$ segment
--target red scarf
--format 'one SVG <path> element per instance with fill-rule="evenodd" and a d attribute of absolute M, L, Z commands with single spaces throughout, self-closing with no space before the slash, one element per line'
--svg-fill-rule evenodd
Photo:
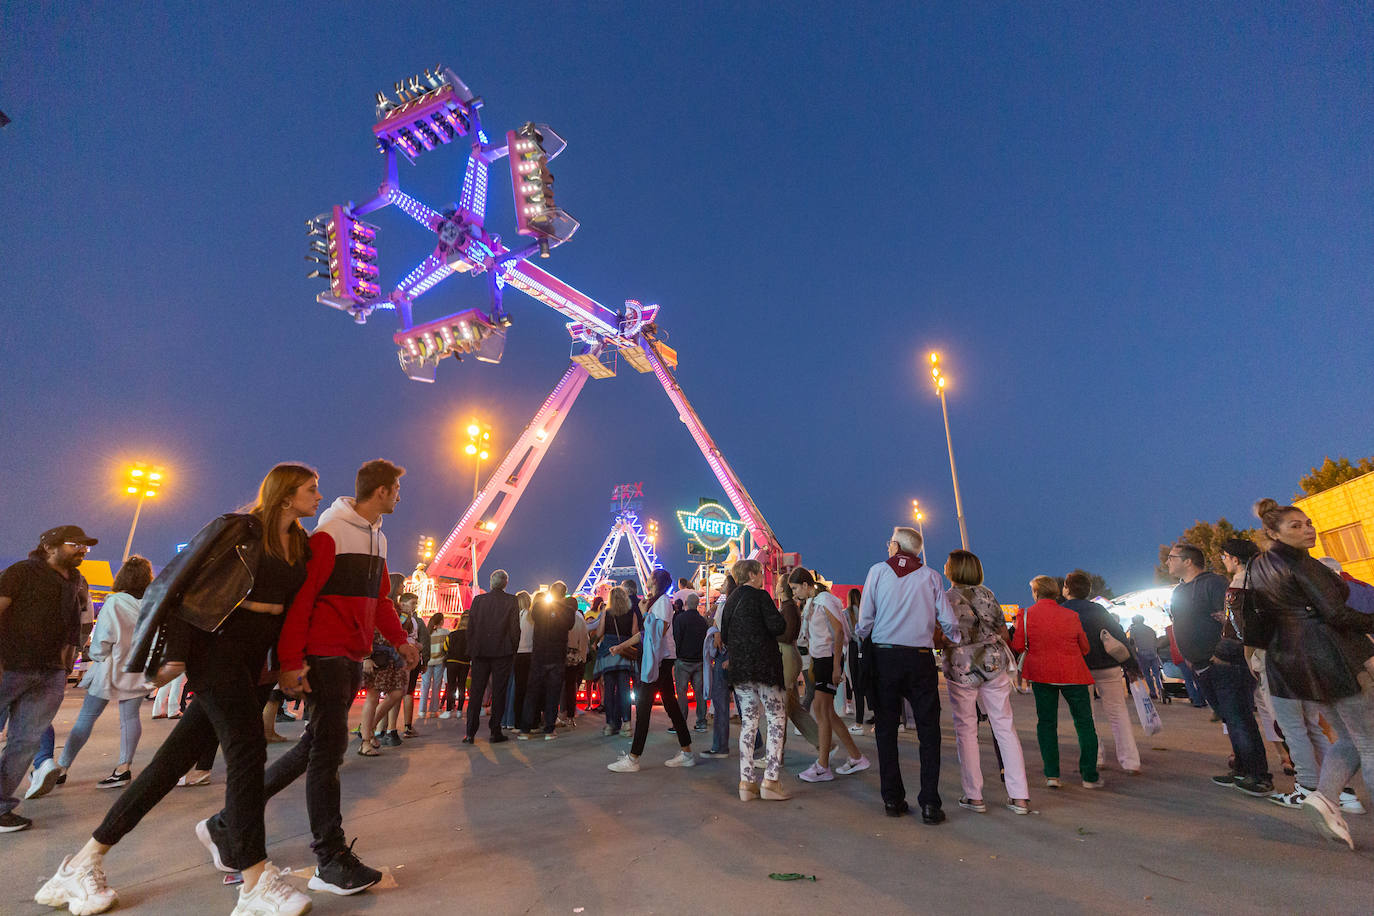
<path fill-rule="evenodd" d="M 918 555 L 900 551 L 887 560 L 887 564 L 900 578 L 920 568 L 924 563 Z"/>

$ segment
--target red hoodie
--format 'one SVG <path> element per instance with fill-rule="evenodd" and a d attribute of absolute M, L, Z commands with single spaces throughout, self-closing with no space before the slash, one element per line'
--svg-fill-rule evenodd
<path fill-rule="evenodd" d="M 355 512 L 353 498 L 341 497 L 324 513 L 310 540 L 311 555 L 307 565 L 307 577 L 287 612 L 278 646 L 281 669 L 287 671 L 300 669 L 306 655 L 343 656 L 359 662 L 371 653 L 374 627 L 397 649 L 408 641 L 389 596 L 390 581 L 386 563 L 386 541 L 380 530 L 380 520 L 371 524 Z"/>

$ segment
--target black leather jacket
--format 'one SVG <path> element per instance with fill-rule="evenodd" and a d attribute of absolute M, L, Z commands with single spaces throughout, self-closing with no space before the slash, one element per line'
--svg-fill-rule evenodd
<path fill-rule="evenodd" d="M 128 672 L 144 672 L 151 676 L 167 661 L 185 661 L 184 649 L 169 623 L 182 622 L 207 632 L 216 630 L 250 592 L 263 548 L 263 529 L 260 521 L 252 515 L 229 513 L 214 519 L 193 538 L 189 545 L 169 562 L 145 591 L 131 652 L 125 667 Z"/>
<path fill-rule="evenodd" d="M 1335 574 L 1307 552 L 1279 543 L 1258 555 L 1248 565 L 1248 579 L 1256 600 L 1256 622 L 1268 632 L 1258 634 L 1267 646 L 1266 665 L 1271 693 L 1279 697 L 1328 702 L 1359 693 L 1362 687 L 1357 678 L 1364 669 L 1364 662 L 1374 655 L 1374 646 L 1366 634 L 1374 631 L 1374 615 L 1365 615 L 1345 605 L 1350 588 Z M 1247 630 L 1246 641 L 1254 645 L 1256 635 Z"/>

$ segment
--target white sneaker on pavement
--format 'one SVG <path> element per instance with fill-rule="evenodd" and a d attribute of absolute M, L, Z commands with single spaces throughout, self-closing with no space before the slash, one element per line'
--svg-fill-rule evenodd
<path fill-rule="evenodd" d="M 31 799 L 45 796 L 56 786 L 58 778 L 61 774 L 61 769 L 51 757 L 35 768 L 30 778 L 30 784 L 25 794 L 25 799 Z"/>
<path fill-rule="evenodd" d="M 284 880 L 284 876 L 290 873 L 288 869 L 278 868 L 269 861 L 256 885 L 250 890 L 240 889 L 237 903 L 230 916 L 296 916 L 309 912 L 312 906 L 311 898 L 298 891 Z"/>
<path fill-rule="evenodd" d="M 1366 809 L 1355 794 L 1352 791 L 1344 790 L 1339 795 L 1338 803 L 1339 807 L 1343 814 L 1350 814 L 1361 815 L 1366 813 Z"/>
<path fill-rule="evenodd" d="M 438 718 L 442 720 L 448 720 L 452 718 L 452 714 L 450 710 L 446 710 L 438 714 Z"/>
<path fill-rule="evenodd" d="M 1338 808 L 1319 791 L 1314 791 L 1307 796 L 1302 803 L 1304 811 L 1308 813 L 1320 832 L 1329 839 L 1347 844 L 1351 850 L 1355 849 L 1349 830 Z"/>
<path fill-rule="evenodd" d="M 85 916 L 104 912 L 112 907 L 118 899 L 115 891 L 108 887 L 102 865 L 97 862 L 71 867 L 72 856 L 67 856 L 62 862 L 57 872 L 35 893 L 34 902 L 52 907 L 67 906 L 70 912 L 76 916 Z"/>
<path fill-rule="evenodd" d="M 865 729 L 863 725 L 859 724 L 855 724 L 848 727 L 849 733 L 857 735 L 864 733 Z"/>
<path fill-rule="evenodd" d="M 622 754 L 615 762 L 608 764 L 607 768 L 613 772 L 626 773 L 634 773 L 640 771 L 640 765 L 638 759 L 628 754 Z"/>
<path fill-rule="evenodd" d="M 828 767 L 824 767 L 820 766 L 819 762 L 815 762 L 806 770 L 799 774 L 799 778 L 805 781 L 812 783 L 828 781 L 833 781 L 834 777 L 834 772 Z"/>
<path fill-rule="evenodd" d="M 691 767 L 696 765 L 695 755 L 689 751 L 680 751 L 679 754 L 666 761 L 664 765 L 668 767 L 678 768 L 683 767 Z"/>
<path fill-rule="evenodd" d="M 870 763 L 866 757 L 862 755 L 857 758 L 852 758 L 834 769 L 834 772 L 839 775 L 848 775 L 868 769 L 870 767 Z"/>

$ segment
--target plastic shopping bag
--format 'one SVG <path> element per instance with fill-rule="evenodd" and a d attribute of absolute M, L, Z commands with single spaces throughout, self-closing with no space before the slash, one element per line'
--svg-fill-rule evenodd
<path fill-rule="evenodd" d="M 1148 687 L 1144 681 L 1140 679 L 1130 681 L 1130 691 L 1133 699 L 1138 721 L 1146 735 L 1154 735 L 1162 731 L 1162 720 L 1149 693 Z"/>

